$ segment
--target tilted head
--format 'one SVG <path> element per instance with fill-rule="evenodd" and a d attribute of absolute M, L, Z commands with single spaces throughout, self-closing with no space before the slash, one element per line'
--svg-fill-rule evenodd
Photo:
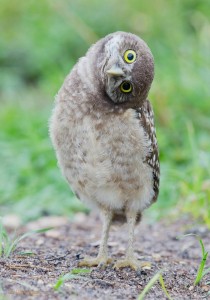
<path fill-rule="evenodd" d="M 92 46 L 90 50 L 87 54 L 90 60 L 94 59 L 94 65 L 91 66 L 94 73 L 94 79 L 99 82 L 100 85 L 111 100 L 116 104 L 130 102 L 140 105 L 146 98 L 153 80 L 154 74 L 154 62 L 152 54 L 149 48 L 145 42 L 134 34 L 123 32 L 116 32 L 105 37 Z"/>

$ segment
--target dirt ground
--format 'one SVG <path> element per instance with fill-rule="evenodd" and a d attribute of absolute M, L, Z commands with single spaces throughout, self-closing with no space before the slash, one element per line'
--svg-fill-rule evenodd
<path fill-rule="evenodd" d="M 139 260 L 148 261 L 152 265 L 144 268 L 139 274 L 128 268 L 114 271 L 111 265 L 105 269 L 93 268 L 90 274 L 81 275 L 76 278 L 65 281 L 58 292 L 53 288 L 59 277 L 77 267 L 79 259 L 87 255 L 93 256 L 97 254 L 101 229 L 101 221 L 97 216 L 78 213 L 72 222 L 60 217 L 45 217 L 24 227 L 20 228 L 20 233 L 29 230 L 52 226 L 55 228 L 45 233 L 31 236 L 22 241 L 13 255 L 9 259 L 0 258 L 0 299 L 35 299 L 39 300 L 70 299 L 95 300 L 136 299 L 148 282 L 159 270 L 163 270 L 163 276 L 167 290 L 173 299 L 181 300 L 186 299 L 210 299 L 210 278 L 206 275 L 199 286 L 195 287 L 193 285 L 201 257 L 201 249 L 198 240 L 194 237 L 186 237 L 181 240 L 175 237 L 188 233 L 195 233 L 201 236 L 207 251 L 210 251 L 210 233 L 206 227 L 193 223 L 188 217 L 170 221 L 163 221 L 149 225 L 145 217 L 136 230 L 135 253 Z M 109 252 L 115 259 L 123 256 L 126 248 L 127 231 L 125 225 L 121 226 L 114 225 L 111 229 L 109 241 Z M 144 299 L 167 299 L 160 286 L 157 282 L 148 293 Z M 30 251 L 34 252 L 33 256 L 24 256 L 17 253 L 21 251 Z"/>

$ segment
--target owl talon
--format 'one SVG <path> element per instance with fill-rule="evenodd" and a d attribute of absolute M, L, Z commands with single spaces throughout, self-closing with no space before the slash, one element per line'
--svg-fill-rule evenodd
<path fill-rule="evenodd" d="M 140 271 L 142 266 L 140 262 L 137 259 L 133 258 L 124 258 L 126 259 L 119 260 L 114 264 L 113 268 L 116 270 L 120 269 L 121 268 L 129 267 L 134 270 L 138 272 Z"/>
<path fill-rule="evenodd" d="M 89 257 L 84 258 L 83 260 L 79 262 L 78 266 L 82 267 L 83 266 L 91 267 L 96 266 L 103 269 L 110 263 L 111 263 L 112 259 L 104 256 L 100 256 L 100 257 L 93 258 Z"/>

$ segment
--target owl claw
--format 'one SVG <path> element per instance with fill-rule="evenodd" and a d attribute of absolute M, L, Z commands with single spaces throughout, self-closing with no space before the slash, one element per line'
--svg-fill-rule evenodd
<path fill-rule="evenodd" d="M 110 258 L 108 258 L 106 262 L 101 261 L 98 265 L 98 268 L 105 269 L 105 268 L 107 265 L 112 263 L 112 259 Z"/>

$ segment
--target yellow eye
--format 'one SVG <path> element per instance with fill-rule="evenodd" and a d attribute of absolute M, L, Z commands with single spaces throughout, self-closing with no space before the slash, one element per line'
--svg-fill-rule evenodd
<path fill-rule="evenodd" d="M 127 81 L 123 81 L 121 85 L 120 86 L 120 90 L 124 93 L 130 93 L 132 91 L 132 87 L 131 83 Z"/>
<path fill-rule="evenodd" d="M 136 59 L 136 52 L 132 50 L 127 50 L 126 52 L 125 50 L 124 57 L 125 62 L 129 63 L 129 64 L 134 62 Z"/>

